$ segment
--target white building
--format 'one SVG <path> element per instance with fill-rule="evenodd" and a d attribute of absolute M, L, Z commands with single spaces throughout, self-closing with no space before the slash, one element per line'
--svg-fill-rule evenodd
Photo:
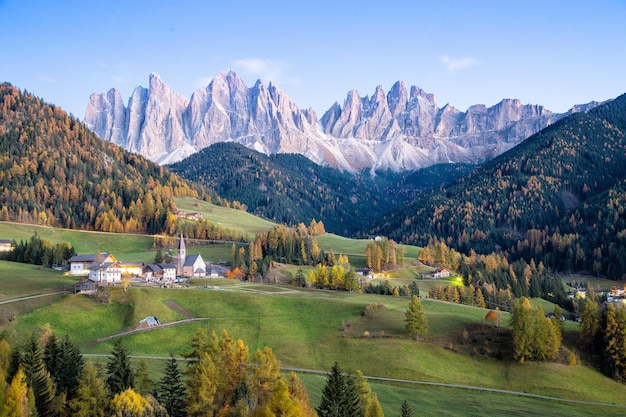
<path fill-rule="evenodd" d="M 90 275 L 90 267 L 94 264 L 98 263 L 111 262 L 117 262 L 117 259 L 111 255 L 107 253 L 101 253 L 97 254 L 88 254 L 76 255 L 72 257 L 68 260 L 70 267 L 70 274 L 77 276 L 85 276 Z"/>
<path fill-rule="evenodd" d="M 96 282 L 103 284 L 112 284 L 121 282 L 121 275 L 122 269 L 117 262 L 101 262 L 103 263 L 92 264 L 89 268 L 89 280 Z"/>

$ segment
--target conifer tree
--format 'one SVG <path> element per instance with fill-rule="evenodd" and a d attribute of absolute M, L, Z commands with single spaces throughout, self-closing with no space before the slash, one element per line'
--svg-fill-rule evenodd
<path fill-rule="evenodd" d="M 300 408 L 303 417 L 312 417 L 316 416 L 315 409 L 311 406 L 306 388 L 299 378 L 295 372 L 291 371 L 289 375 L 287 383 L 290 394 L 292 398 L 300 403 Z"/>
<path fill-rule="evenodd" d="M 98 374 L 98 371 L 91 361 L 88 361 L 83 368 L 80 378 L 80 382 L 75 397 L 69 403 L 69 408 L 73 417 L 106 417 L 108 408 L 108 393 L 104 382 Z"/>
<path fill-rule="evenodd" d="M 163 405 L 170 417 L 187 417 L 185 402 L 186 392 L 182 379 L 182 376 L 178 368 L 176 359 L 171 355 L 167 362 L 163 377 L 157 384 L 156 399 Z"/>
<path fill-rule="evenodd" d="M 513 340 L 514 356 L 516 360 L 522 362 L 526 359 L 533 359 L 533 351 L 535 344 L 535 329 L 533 317 L 533 312 L 529 301 L 526 297 L 522 297 L 514 302 L 511 315 Z"/>
<path fill-rule="evenodd" d="M 418 339 L 420 334 L 425 334 L 428 330 L 428 322 L 424 312 L 423 307 L 419 299 L 416 295 L 412 295 L 409 307 L 405 313 L 405 327 L 411 338 Z"/>
<path fill-rule="evenodd" d="M 626 349 L 625 342 L 626 334 L 624 313 L 619 314 L 615 306 L 611 303 L 609 303 L 605 314 L 603 335 L 605 366 L 607 374 L 617 380 L 623 380 L 625 376 L 626 366 Z"/>
<path fill-rule="evenodd" d="M 322 397 L 320 403 L 316 409 L 318 413 L 319 417 L 362 417 L 366 414 L 361 403 L 361 399 L 356 379 L 353 375 L 345 375 L 342 371 L 336 361 L 328 376 L 327 382 L 322 392 Z"/>
<path fill-rule="evenodd" d="M 31 410 L 28 404 L 28 386 L 26 381 L 26 377 L 21 367 L 20 366 L 14 377 L 7 389 L 4 406 L 5 406 L 5 411 L 4 416 L 9 417 L 27 417 L 31 416 Z"/>
<path fill-rule="evenodd" d="M 153 392 L 154 383 L 148 372 L 148 368 L 146 360 L 143 357 L 138 360 L 137 366 L 134 373 L 134 377 L 136 392 L 143 396 L 150 394 Z"/>
<path fill-rule="evenodd" d="M 116 395 L 134 386 L 134 374 L 131 367 L 129 355 L 126 347 L 122 344 L 121 339 L 116 339 L 112 353 L 107 366 L 107 377 L 106 382 L 111 394 Z"/>
<path fill-rule="evenodd" d="M 323 389 L 320 403 L 316 409 L 319 417 L 344 417 L 344 406 L 343 402 L 345 398 L 346 384 L 345 376 L 343 374 L 337 362 L 335 362 L 328 376 L 327 382 Z"/>
<path fill-rule="evenodd" d="M 599 327 L 599 311 L 597 303 L 590 297 L 586 297 L 582 303 L 580 310 L 580 331 L 578 340 L 581 345 L 587 348 L 591 348 L 595 351 L 595 343 L 596 337 Z"/>
<path fill-rule="evenodd" d="M 381 406 L 377 396 L 378 395 L 374 394 L 373 395 L 365 411 L 365 417 L 384 417 L 384 413 Z"/>
<path fill-rule="evenodd" d="M 216 397 L 219 382 L 222 378 L 222 374 L 209 354 L 203 351 L 198 361 L 189 369 L 189 378 L 187 381 L 187 388 L 188 392 L 187 401 L 187 411 L 189 416 L 194 417 L 199 417 L 212 416 L 218 404 L 218 400 Z"/>
<path fill-rule="evenodd" d="M 405 400 L 404 400 L 401 407 L 401 412 L 400 417 L 412 417 L 412 411 L 407 401 Z"/>
<path fill-rule="evenodd" d="M 76 395 L 80 382 L 80 377 L 83 371 L 84 365 L 84 359 L 78 347 L 71 341 L 67 334 L 64 339 L 58 346 L 58 350 L 57 369 L 55 379 L 57 387 L 57 394 L 64 393 L 67 400 L 69 401 Z"/>
<path fill-rule="evenodd" d="M 39 417 L 44 417 L 53 416 L 55 412 L 53 403 L 56 389 L 49 373 L 46 369 L 44 364 L 42 352 L 37 339 L 33 333 L 27 345 L 23 357 L 23 363 L 26 380 L 34 395 L 35 404 Z"/>

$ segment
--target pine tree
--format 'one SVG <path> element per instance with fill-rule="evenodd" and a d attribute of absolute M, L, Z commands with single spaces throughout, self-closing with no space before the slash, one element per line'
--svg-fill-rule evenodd
<path fill-rule="evenodd" d="M 56 379 L 59 368 L 58 364 L 59 352 L 58 337 L 52 333 L 46 338 L 43 353 L 43 360 L 45 364 L 46 368 L 52 377 Z"/>
<path fill-rule="evenodd" d="M 344 407 L 343 402 L 345 397 L 346 385 L 346 380 L 337 362 L 335 362 L 328 376 L 327 382 L 323 389 L 320 403 L 316 409 L 319 417 L 344 417 L 343 411 Z"/>
<path fill-rule="evenodd" d="M 154 383 L 149 374 L 148 367 L 146 360 L 143 357 L 138 360 L 137 366 L 134 373 L 134 377 L 136 392 L 143 396 L 150 394 L 153 392 Z"/>
<path fill-rule="evenodd" d="M 534 353 L 535 329 L 533 317 L 533 312 L 529 301 L 526 297 L 522 297 L 514 302 L 511 315 L 513 340 L 514 356 L 516 360 L 522 362 L 526 359 L 532 359 Z"/>
<path fill-rule="evenodd" d="M 270 347 L 264 347 L 262 350 L 260 349 L 255 352 L 253 357 L 253 361 L 256 366 L 253 369 L 253 388 L 257 401 L 262 405 L 266 404 L 274 393 L 276 385 L 281 378 L 279 363 L 272 351 Z"/>
<path fill-rule="evenodd" d="M 287 383 L 288 387 L 291 397 L 300 403 L 300 408 L 302 412 L 302 417 L 312 417 L 317 416 L 314 408 L 310 404 L 308 394 L 306 388 L 299 378 L 295 372 L 291 371 L 289 375 Z"/>
<path fill-rule="evenodd" d="M 595 351 L 595 341 L 599 326 L 599 311 L 597 303 L 589 297 L 584 299 L 580 308 L 580 331 L 578 340 L 581 345 L 587 348 L 591 348 Z"/>
<path fill-rule="evenodd" d="M 104 381 L 100 377 L 96 368 L 92 362 L 88 361 L 83 368 L 80 378 L 80 382 L 75 397 L 69 403 L 69 408 L 73 417 L 104 417 L 107 415 L 108 401 L 108 393 Z"/>
<path fill-rule="evenodd" d="M 156 397 L 166 410 L 170 417 L 187 417 L 185 401 L 186 390 L 182 380 L 182 376 L 178 368 L 176 359 L 171 355 L 167 362 L 163 377 L 157 384 L 157 390 Z"/>
<path fill-rule="evenodd" d="M 106 382 L 111 394 L 116 395 L 134 386 L 134 375 L 130 363 L 129 355 L 127 350 L 123 345 L 120 339 L 116 339 L 113 351 L 111 354 L 112 356 L 109 360 L 107 367 L 107 377 Z"/>
<path fill-rule="evenodd" d="M 222 373 L 208 353 L 204 352 L 199 359 L 189 370 L 189 378 L 187 381 L 187 411 L 189 416 L 194 417 L 201 417 L 212 416 L 214 412 L 219 406 L 216 396 L 219 381 L 223 378 Z"/>
<path fill-rule="evenodd" d="M 605 315 L 604 326 L 604 352 L 606 373 L 613 378 L 617 380 L 622 380 L 626 366 L 626 355 L 625 336 L 624 321 L 619 319 L 616 307 L 612 303 L 608 303 Z"/>
<path fill-rule="evenodd" d="M 80 384 L 80 377 L 83 371 L 84 365 L 84 359 L 78 347 L 70 340 L 69 335 L 66 335 L 63 341 L 59 344 L 58 349 L 57 372 L 56 371 L 55 381 L 57 385 L 57 394 L 64 393 L 68 402 L 74 398 Z"/>
<path fill-rule="evenodd" d="M 39 343 L 34 334 L 33 334 L 27 344 L 23 357 L 24 372 L 26 376 L 26 380 L 34 395 L 35 403 L 39 417 L 44 417 L 53 416 L 55 412 L 53 403 L 56 389 L 48 371 L 46 370 L 41 349 Z"/>
<path fill-rule="evenodd" d="M 428 330 L 428 322 L 424 312 L 422 304 L 416 295 L 412 295 L 409 307 L 405 313 L 405 327 L 411 338 L 418 339 L 420 334 L 425 334 Z"/>
<path fill-rule="evenodd" d="M 322 397 L 320 403 L 316 409 L 318 413 L 319 417 L 362 417 L 366 414 L 361 403 L 361 399 L 356 378 L 352 375 L 345 375 L 342 371 L 336 361 L 328 376 L 327 382 L 322 392 Z"/>
<path fill-rule="evenodd" d="M 31 416 L 31 411 L 28 405 L 28 388 L 25 374 L 20 366 L 14 377 L 7 389 L 5 400 L 5 412 L 4 416 L 9 417 L 27 417 Z"/>
<path fill-rule="evenodd" d="M 163 249 L 159 248 L 156 251 L 154 261 L 155 264 L 159 264 L 163 263 L 164 260 L 162 250 Z"/>
<path fill-rule="evenodd" d="M 407 401 L 405 400 L 404 400 L 401 407 L 401 412 L 400 417 L 412 417 L 412 411 Z"/>
<path fill-rule="evenodd" d="M 365 417 L 384 417 L 384 413 L 381 406 L 377 396 L 378 395 L 374 394 L 373 395 L 365 411 Z"/>

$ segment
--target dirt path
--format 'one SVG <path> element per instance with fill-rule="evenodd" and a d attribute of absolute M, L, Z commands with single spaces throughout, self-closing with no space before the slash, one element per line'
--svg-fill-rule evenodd
<path fill-rule="evenodd" d="M 196 317 L 188 310 L 179 305 L 176 301 L 170 300 L 166 301 L 164 301 L 164 304 L 170 309 L 179 313 L 186 319 L 192 319 Z"/>

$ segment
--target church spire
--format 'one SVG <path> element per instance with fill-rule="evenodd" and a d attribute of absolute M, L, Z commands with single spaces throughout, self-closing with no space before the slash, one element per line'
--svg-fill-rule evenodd
<path fill-rule="evenodd" d="M 178 260 L 177 269 L 177 275 L 182 277 L 183 276 L 185 260 L 186 260 L 186 248 L 182 232 L 179 237 L 177 260 Z"/>

